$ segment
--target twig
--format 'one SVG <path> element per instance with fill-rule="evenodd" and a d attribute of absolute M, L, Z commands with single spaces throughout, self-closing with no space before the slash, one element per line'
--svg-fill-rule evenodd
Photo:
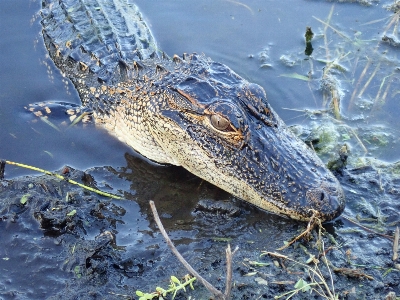
<path fill-rule="evenodd" d="M 393 80 L 389 81 L 387 85 L 384 93 L 382 97 L 381 101 L 384 103 L 388 93 L 390 87 Z"/>
<path fill-rule="evenodd" d="M 363 94 L 371 82 L 372 80 L 375 76 L 380 67 L 381 62 L 379 62 L 376 66 L 373 72 L 367 81 L 364 86 L 361 90 L 358 95 L 358 98 L 361 98 Z"/>
<path fill-rule="evenodd" d="M 178 251 L 172 242 L 165 230 L 162 224 L 157 211 L 155 205 L 153 201 L 149 201 L 152 212 L 156 223 L 159 229 L 167 243 L 172 252 L 191 274 L 197 278 L 206 288 L 209 292 L 213 294 L 218 299 L 224 299 L 222 300 L 228 299 L 226 294 L 224 294 L 216 288 L 206 280 L 196 271 L 191 266 L 183 257 Z M 227 266 L 227 271 L 229 267 L 231 270 L 231 266 Z M 227 278 L 232 275 L 227 274 Z M 230 246 L 228 246 L 229 250 L 230 253 Z M 227 261 L 228 264 L 232 261 Z M 233 255 L 236 250 L 231 255 Z M 227 256 L 228 258 L 228 253 Z M 230 295 L 230 290 L 229 293 Z"/>
<path fill-rule="evenodd" d="M 333 268 L 334 272 L 343 274 L 344 275 L 351 277 L 360 278 L 366 278 L 370 280 L 374 280 L 375 279 L 371 276 L 362 272 L 364 271 L 361 269 L 340 268 Z"/>
<path fill-rule="evenodd" d="M 365 230 L 372 233 L 386 238 L 390 240 L 393 240 L 393 237 L 388 235 L 382 234 L 371 229 L 365 226 L 364 226 L 348 217 L 347 217 L 344 215 L 341 216 L 341 217 L 350 222 L 356 225 Z"/>
<path fill-rule="evenodd" d="M 288 259 L 289 257 L 285 255 L 279 253 L 273 252 L 263 251 L 263 254 L 266 255 L 272 256 L 277 258 L 284 259 Z"/>
<path fill-rule="evenodd" d="M 236 247 L 232 253 L 231 248 L 229 244 L 228 243 L 228 247 L 226 249 L 226 253 L 227 269 L 225 295 L 226 299 L 230 299 L 230 295 L 232 287 L 232 258 L 238 249 L 238 247 Z"/>
<path fill-rule="evenodd" d="M 352 127 L 349 127 L 351 131 L 360 145 L 363 149 L 366 155 L 367 152 L 368 154 L 368 150 L 363 143 L 356 133 Z"/>
<path fill-rule="evenodd" d="M 336 247 L 331 246 L 329 247 L 321 253 L 319 254 L 318 259 L 322 257 L 326 257 L 326 254 L 332 250 L 336 248 Z"/>
<path fill-rule="evenodd" d="M 380 97 L 381 92 L 387 78 L 391 77 L 393 74 L 393 73 L 389 75 L 384 77 L 380 85 L 379 89 L 375 98 L 373 102 L 374 102 L 374 104 L 375 106 L 377 102 Z"/>
<path fill-rule="evenodd" d="M 0 179 L 1 181 L 4 177 L 5 168 L 6 162 L 5 160 L 0 160 Z"/>
<path fill-rule="evenodd" d="M 332 88 L 331 91 L 331 95 L 333 107 L 334 114 L 335 118 L 339 120 L 341 119 L 340 112 L 340 107 L 339 105 L 340 101 L 340 97 L 338 92 L 336 88 Z"/>
<path fill-rule="evenodd" d="M 277 250 L 281 251 L 286 248 L 288 247 L 301 238 L 305 236 L 310 233 L 317 224 L 322 226 L 321 223 L 320 219 L 318 217 L 319 213 L 317 211 L 313 211 L 313 215 L 312 215 L 305 231 L 304 231 L 299 235 L 285 245 L 278 249 Z"/>
<path fill-rule="evenodd" d="M 397 36 L 399 21 L 400 11 L 399 11 L 394 15 L 397 15 L 397 18 L 394 17 L 396 21 L 395 20 L 395 24 L 393 30 L 393 35 L 396 36 Z"/>
<path fill-rule="evenodd" d="M 279 258 L 286 259 L 290 261 L 303 267 L 314 274 L 314 276 L 316 276 L 320 282 L 314 281 L 316 282 L 312 285 L 319 285 L 321 289 L 324 294 L 326 293 L 322 290 L 322 286 L 324 287 L 327 294 L 327 295 L 323 295 L 324 298 L 331 299 L 336 299 L 335 295 L 331 292 L 329 287 L 321 273 L 318 267 L 316 266 L 315 270 L 309 266 L 305 264 L 295 260 L 287 256 L 277 253 L 272 252 L 262 251 L 262 255 L 267 255 Z"/>
<path fill-rule="evenodd" d="M 65 177 L 56 173 L 51 172 L 46 170 L 31 166 L 6 160 L 3 160 L 0 162 L 4 163 L 3 169 L 4 169 L 5 163 L 32 170 L 43 173 L 48 175 L 53 176 L 62 180 L 64 180 L 71 184 L 73 184 L 85 189 L 96 193 L 100 195 L 116 199 L 121 199 L 123 198 L 116 195 L 105 192 L 99 190 L 85 185 L 68 178 Z M 1 163 L 0 165 L 0 172 L 1 170 Z M 0 174 L 1 176 L 1 171 Z"/>
<path fill-rule="evenodd" d="M 328 18 L 325 24 L 324 31 L 324 41 L 326 53 L 326 59 L 329 60 L 330 60 L 330 54 L 327 39 L 327 29 L 329 25 L 334 9 L 334 5 L 332 5 L 331 10 L 330 10 Z"/>
<path fill-rule="evenodd" d="M 395 261 L 398 259 L 398 255 L 399 239 L 399 227 L 396 227 L 395 234 L 394 234 L 393 251 L 393 255 L 392 260 Z"/>
<path fill-rule="evenodd" d="M 225 1 L 233 3 L 237 5 L 242 6 L 249 10 L 250 11 L 253 16 L 254 14 L 254 13 L 252 9 L 247 5 L 241 2 L 230 0 L 225 0 Z"/>
<path fill-rule="evenodd" d="M 354 100 L 358 91 L 358 89 L 365 75 L 371 64 L 371 59 L 368 59 L 368 61 L 363 70 L 355 86 L 352 94 L 350 100 L 348 107 L 349 111 L 352 108 Z M 376 52 L 376 49 L 375 50 Z"/>
<path fill-rule="evenodd" d="M 342 33 L 326 22 L 325 22 L 314 16 L 312 17 L 326 26 L 330 28 L 336 33 L 343 38 L 347 39 L 348 41 L 352 42 L 352 41 L 349 37 Z"/>
<path fill-rule="evenodd" d="M 329 275 L 331 281 L 332 291 L 333 295 L 335 295 L 335 290 L 334 285 L 333 278 L 329 264 L 329 262 L 325 255 L 326 253 L 324 246 L 324 242 L 321 238 L 322 248 L 323 252 L 322 252 L 324 260 L 323 258 L 323 260 L 326 265 L 327 269 L 328 269 Z"/>

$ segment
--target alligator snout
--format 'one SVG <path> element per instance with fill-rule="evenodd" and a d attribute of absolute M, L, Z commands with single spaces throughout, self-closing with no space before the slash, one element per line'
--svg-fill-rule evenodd
<path fill-rule="evenodd" d="M 310 189 L 306 194 L 306 199 L 307 205 L 304 207 L 307 207 L 309 211 L 305 213 L 312 216 L 312 210 L 316 211 L 322 216 L 324 221 L 332 220 L 339 216 L 343 212 L 345 205 L 345 199 L 343 191 L 339 184 L 335 185 L 332 184 L 328 186 L 322 186 L 318 188 Z"/>

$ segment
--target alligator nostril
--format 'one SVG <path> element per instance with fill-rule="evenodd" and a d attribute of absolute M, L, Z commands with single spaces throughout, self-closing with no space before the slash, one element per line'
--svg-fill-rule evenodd
<path fill-rule="evenodd" d="M 325 221 L 329 221 L 339 216 L 343 211 L 345 206 L 344 195 L 342 189 L 338 186 L 334 187 L 329 186 L 327 187 L 319 187 L 311 189 L 306 192 L 306 196 L 307 206 L 312 209 L 316 210 L 321 213 L 321 218 Z"/>

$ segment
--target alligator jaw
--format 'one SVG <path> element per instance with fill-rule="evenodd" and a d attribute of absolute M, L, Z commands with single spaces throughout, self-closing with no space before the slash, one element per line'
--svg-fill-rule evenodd
<path fill-rule="evenodd" d="M 189 77 L 179 77 L 180 81 L 173 86 L 165 86 L 161 96 L 154 100 L 152 107 L 156 107 L 150 120 L 151 133 L 163 150 L 179 164 L 191 172 L 236 196 L 265 210 L 307 222 L 316 210 L 322 221 L 329 221 L 340 215 L 344 208 L 344 194 L 337 180 L 325 166 L 316 154 L 293 134 L 267 103 L 264 90 L 258 85 L 250 84 L 225 66 L 207 61 L 198 66 L 201 60 L 197 58 L 194 64 L 210 76 L 197 77 L 193 72 Z M 225 81 L 229 80 L 229 87 L 221 83 L 221 78 Z M 209 94 L 205 98 L 204 89 Z"/>
<path fill-rule="evenodd" d="M 153 132 L 163 149 L 182 166 L 192 173 L 238 197 L 251 203 L 264 210 L 289 217 L 297 220 L 308 221 L 315 211 L 319 213 L 320 221 L 329 221 L 339 216 L 344 208 L 344 194 L 337 180 L 323 165 L 318 157 L 300 141 L 287 131 L 288 136 L 294 139 L 291 144 L 286 144 L 284 148 L 288 149 L 292 147 L 291 152 L 297 152 L 297 158 L 288 156 L 289 152 L 281 154 L 279 160 L 276 154 L 268 155 L 266 149 L 257 155 L 247 144 L 241 149 L 218 147 L 218 137 L 212 137 L 199 142 L 199 138 L 203 132 L 190 127 L 185 130 L 175 124 L 168 126 L 172 120 L 168 118 L 160 118 L 156 125 L 165 124 L 161 127 L 155 126 Z M 259 140 L 259 136 L 253 135 L 252 140 Z M 307 165 L 307 172 L 301 169 Z M 271 146 L 278 152 L 279 147 Z M 280 142 L 285 143 L 282 139 Z"/>

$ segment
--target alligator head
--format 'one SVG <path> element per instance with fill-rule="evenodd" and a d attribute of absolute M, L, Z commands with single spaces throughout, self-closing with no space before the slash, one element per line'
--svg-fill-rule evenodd
<path fill-rule="evenodd" d="M 236 196 L 268 211 L 305 221 L 310 219 L 314 210 L 319 212 L 322 219 L 328 221 L 340 215 L 344 208 L 344 194 L 337 180 L 324 165 L 317 155 L 291 132 L 268 104 L 265 92 L 259 85 L 249 83 L 223 64 L 215 63 L 203 56 L 193 55 L 185 61 L 181 61 L 180 72 L 172 72 L 156 85 L 162 89 L 152 100 L 151 111 L 152 116 L 148 120 L 151 133 L 159 145 L 176 164 L 182 166 L 191 172 Z"/>

